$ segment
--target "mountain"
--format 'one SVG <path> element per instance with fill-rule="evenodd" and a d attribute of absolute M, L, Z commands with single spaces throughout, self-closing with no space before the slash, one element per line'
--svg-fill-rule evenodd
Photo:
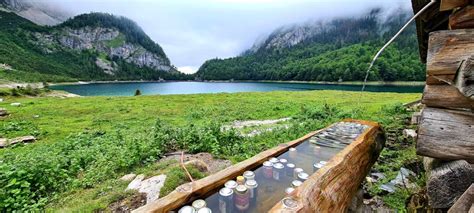
<path fill-rule="evenodd" d="M 39 25 L 55 25 L 60 23 L 66 20 L 71 15 L 58 9 L 54 8 L 50 5 L 45 4 L 44 2 L 31 0 L 0 0 L 0 6 L 4 8 L 4 10 L 15 13 L 20 16 L 29 20 Z"/>
<path fill-rule="evenodd" d="M 44 77 L 27 80 L 34 81 L 62 81 L 66 79 L 73 80 L 135 80 L 144 79 L 148 80 L 169 79 L 181 79 L 187 77 L 183 74 L 179 73 L 169 60 L 160 46 L 151 40 L 135 22 L 126 18 L 103 13 L 93 13 L 80 15 L 69 19 L 59 25 L 51 26 L 40 26 L 12 12 L 0 11 L 0 64 L 6 64 L 13 69 L 9 72 L 21 72 L 16 75 L 27 72 Z M 11 74 L 2 76 L 16 76 Z"/>
<path fill-rule="evenodd" d="M 337 18 L 329 21 L 315 21 L 289 26 L 285 26 L 275 30 L 265 40 L 257 42 L 249 49 L 245 51 L 239 56 L 226 59 L 214 59 L 206 61 L 199 69 L 196 75 L 196 79 L 209 80 L 293 80 L 316 81 L 358 81 L 363 80 L 370 61 L 379 48 L 395 34 L 412 14 L 407 11 L 399 10 L 390 13 L 379 9 L 373 9 L 363 15 L 358 17 Z M 385 81 L 404 80 L 408 81 L 419 80 L 424 80 L 424 67 L 419 61 L 417 48 L 415 26 L 411 25 L 381 56 L 372 70 L 369 80 L 381 80 Z"/>

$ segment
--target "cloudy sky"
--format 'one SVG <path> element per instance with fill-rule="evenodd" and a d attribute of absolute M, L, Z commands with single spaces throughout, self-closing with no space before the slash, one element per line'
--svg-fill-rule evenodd
<path fill-rule="evenodd" d="M 195 72 L 205 60 L 218 57 L 223 58 L 235 56 L 252 46 L 255 40 L 263 37 L 279 26 L 315 20 L 344 16 L 354 16 L 366 12 L 369 8 L 378 6 L 388 8 L 410 8 L 410 0 L 83 0 L 79 1 L 73 0 L 43 0 L 73 14 L 77 14 L 89 12 L 106 12 L 125 16 L 137 22 L 152 39 L 161 45 L 173 64 L 178 67 L 181 71 L 189 73 Z"/>

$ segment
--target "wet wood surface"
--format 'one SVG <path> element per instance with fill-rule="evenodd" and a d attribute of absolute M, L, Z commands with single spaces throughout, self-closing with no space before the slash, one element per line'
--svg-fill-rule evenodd
<path fill-rule="evenodd" d="M 418 130 L 418 136 L 416 148 L 416 151 L 418 155 L 426 156 L 446 160 L 455 160 L 464 159 L 471 163 L 474 163 L 474 113 L 466 111 L 452 110 L 434 108 L 426 107 L 423 111 L 421 121 Z"/>
<path fill-rule="evenodd" d="M 368 122 L 364 124 L 371 126 L 366 132 L 334 157 L 322 168 L 314 174 L 301 186 L 292 194 L 291 198 L 295 203 L 295 207 L 291 208 L 283 205 L 283 201 L 277 203 L 270 211 L 271 213 L 290 212 L 346 212 L 355 193 L 363 180 L 376 160 L 384 144 L 384 138 L 381 134 L 379 124 Z"/>

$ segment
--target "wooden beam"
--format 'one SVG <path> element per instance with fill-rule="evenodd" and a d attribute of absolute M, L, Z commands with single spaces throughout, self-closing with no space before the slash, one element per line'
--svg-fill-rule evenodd
<path fill-rule="evenodd" d="M 464 29 L 460 30 L 453 30 L 437 31 L 430 33 L 427 60 L 427 75 L 455 75 L 463 60 L 465 60 L 474 54 L 474 29 Z"/>
<path fill-rule="evenodd" d="M 474 109 L 474 100 L 468 98 L 461 93 L 455 86 L 447 85 L 426 85 L 424 91 L 422 99 L 422 103 L 428 106 L 433 107 L 445 108 L 464 109 Z"/>
<path fill-rule="evenodd" d="M 335 156 L 322 168 L 314 174 L 292 193 L 290 197 L 294 204 L 294 208 L 288 208 L 283 205 L 284 199 L 276 204 L 269 212 L 273 213 L 290 212 L 346 212 L 354 195 L 357 191 L 359 186 L 366 176 L 372 166 L 375 162 L 385 142 L 385 137 L 381 135 L 381 131 L 378 127 L 372 129 L 366 134 L 355 141 Z"/>
<path fill-rule="evenodd" d="M 474 101 L 474 55 L 463 62 L 463 64 L 458 71 L 456 75 L 455 81 L 455 85 L 462 94 L 468 98 Z"/>
<path fill-rule="evenodd" d="M 469 5 L 454 13 L 450 16 L 449 21 L 449 25 L 450 29 L 459 29 L 474 28 L 474 5 Z"/>
<path fill-rule="evenodd" d="M 446 84 L 452 83 L 453 79 L 455 79 L 455 75 L 453 74 L 451 75 L 428 75 L 426 79 L 426 84 L 431 85 L 448 85 Z M 447 83 L 448 81 L 449 83 Z"/>
<path fill-rule="evenodd" d="M 448 211 L 448 213 L 452 213 L 467 212 L 473 207 L 474 207 L 474 182 L 461 196 L 455 203 Z"/>
<path fill-rule="evenodd" d="M 440 11 L 444 11 L 451 10 L 455 8 L 467 5 L 469 2 L 469 0 L 441 0 L 440 9 Z"/>
<path fill-rule="evenodd" d="M 474 138 L 472 134 L 474 131 L 474 113 L 465 111 L 450 110 L 426 107 L 422 112 L 422 116 L 420 124 L 418 128 L 418 135 L 416 147 L 416 151 L 418 155 L 426 156 L 446 160 L 465 160 L 471 163 L 474 163 Z"/>
<path fill-rule="evenodd" d="M 434 167 L 429 169 L 427 180 L 427 191 L 428 199 L 430 207 L 437 209 L 446 209 L 451 207 L 456 201 L 469 187 L 474 181 L 474 167 L 466 161 L 462 160 L 456 160 L 458 161 L 442 162 Z"/>

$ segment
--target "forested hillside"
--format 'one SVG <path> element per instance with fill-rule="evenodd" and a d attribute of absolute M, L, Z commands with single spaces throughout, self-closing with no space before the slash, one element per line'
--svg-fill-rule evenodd
<path fill-rule="evenodd" d="M 387 14 L 379 9 L 374 9 L 365 15 L 358 17 L 339 18 L 329 21 L 320 21 L 307 24 L 283 27 L 275 31 L 262 43 L 258 43 L 238 57 L 226 59 L 213 59 L 205 62 L 200 68 L 196 75 L 197 78 L 205 80 L 292 80 L 315 81 L 358 81 L 363 80 L 370 61 L 379 48 L 394 35 L 411 15 L 408 11 L 398 11 L 392 14 Z M 419 61 L 416 39 L 415 26 L 412 25 L 385 51 L 376 63 L 368 79 L 375 80 L 392 81 L 396 80 L 413 81 L 424 81 L 424 66 Z"/>
<path fill-rule="evenodd" d="M 8 80 L 21 81 L 61 81 L 84 80 L 157 80 L 161 78 L 166 79 L 185 79 L 190 77 L 176 71 L 159 45 L 155 43 L 132 21 L 123 17 L 119 17 L 108 14 L 98 13 L 84 14 L 71 19 L 57 26 L 51 27 L 37 25 L 13 13 L 0 11 L 0 64 L 5 64 L 13 69 L 0 70 L 0 76 Z M 24 73 L 33 74 L 25 77 Z M 16 78 L 7 79 L 12 76 Z"/>

